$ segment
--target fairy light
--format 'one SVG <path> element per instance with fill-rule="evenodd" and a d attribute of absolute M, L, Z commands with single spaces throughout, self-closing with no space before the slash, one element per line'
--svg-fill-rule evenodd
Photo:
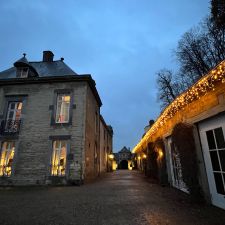
<path fill-rule="evenodd" d="M 132 152 L 137 152 L 142 146 L 146 145 L 148 139 L 155 133 L 156 133 L 159 128 L 165 125 L 166 122 L 170 119 L 179 111 L 192 102 L 198 99 L 207 94 L 207 92 L 211 91 L 211 90 L 215 91 L 215 85 L 221 82 L 221 83 L 225 83 L 225 60 L 224 60 L 217 66 L 206 75 L 203 77 L 192 86 L 185 92 L 180 95 L 166 108 L 164 110 L 160 115 L 156 121 L 146 134 L 135 147 Z"/>

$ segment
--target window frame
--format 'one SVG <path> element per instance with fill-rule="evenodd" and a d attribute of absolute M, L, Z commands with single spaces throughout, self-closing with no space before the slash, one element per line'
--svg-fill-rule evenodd
<path fill-rule="evenodd" d="M 52 177 L 56 177 L 65 178 L 68 176 L 69 170 L 69 161 L 71 161 L 68 157 L 70 154 L 70 148 L 71 142 L 70 144 L 71 139 L 71 135 L 58 135 L 54 136 L 49 136 L 49 140 L 51 141 L 51 149 L 49 157 L 49 165 L 48 176 Z M 65 175 L 62 176 L 58 175 L 53 175 L 52 172 L 52 159 L 54 147 L 54 141 L 66 141 L 66 160 L 65 171 Z"/>
<path fill-rule="evenodd" d="M 72 118 L 73 108 L 75 108 L 74 104 L 73 106 L 74 99 L 73 90 L 71 89 L 56 89 L 58 90 L 54 90 L 54 94 L 53 105 L 52 107 L 50 104 L 49 109 L 52 110 L 51 119 L 50 125 L 63 126 L 72 125 Z M 56 120 L 57 106 L 58 102 L 57 104 L 58 95 L 60 95 L 61 94 L 65 94 L 70 96 L 69 116 L 69 118 L 68 122 L 57 122 Z"/>
<path fill-rule="evenodd" d="M 5 120 L 9 120 L 10 111 L 11 112 L 15 113 L 13 114 L 14 115 L 12 116 L 16 118 L 14 118 L 11 120 L 17 120 L 16 117 L 16 112 L 17 114 L 18 109 L 16 109 L 16 107 L 13 109 L 13 111 L 10 107 L 9 109 L 10 104 L 15 103 L 15 106 L 17 105 L 16 104 L 21 103 L 22 105 L 21 109 L 20 110 L 20 116 L 18 120 L 21 120 L 22 111 L 23 107 L 23 102 L 22 100 L 18 101 L 20 100 L 13 101 L 9 100 L 7 106 L 8 104 L 6 111 L 6 116 Z"/>
<path fill-rule="evenodd" d="M 71 95 L 70 94 L 58 93 L 57 94 L 56 106 L 55 117 L 55 123 L 59 124 L 63 123 L 67 123 L 69 122 L 70 112 L 71 99 Z M 63 105 L 64 101 L 65 103 L 69 103 L 69 108 L 68 106 L 64 106 L 64 107 L 68 107 L 68 109 L 66 110 L 65 111 L 69 114 L 63 117 L 66 118 L 67 116 L 67 120 L 64 119 L 64 121 L 57 121 L 59 116 L 60 119 L 62 108 L 63 110 Z M 67 101 L 63 100 L 63 96 L 65 99 L 65 97 L 69 97 L 69 101 Z"/>
<path fill-rule="evenodd" d="M 18 67 L 17 70 L 17 78 L 28 78 L 29 72 L 29 67 Z M 24 73 L 24 69 L 27 69 L 26 73 Z"/>
<path fill-rule="evenodd" d="M 51 165 L 50 163 L 51 169 L 51 176 L 58 177 L 65 177 L 66 175 L 67 160 L 68 148 L 68 141 L 66 140 L 53 140 L 52 143 L 52 148 Z M 64 158 L 63 165 L 61 165 L 61 159 L 61 158 L 63 155 L 62 151 L 64 146 L 65 144 L 65 154 Z M 62 166 L 62 169 L 64 169 L 64 172 L 61 171 L 61 174 L 59 171 L 61 166 Z M 56 145 L 58 141 L 59 146 L 57 147 Z M 54 168 L 54 167 L 56 167 L 55 171 Z M 56 174 L 53 172 L 56 171 Z M 57 160 L 57 164 L 56 162 Z M 57 158 L 59 159 L 56 159 Z"/>
<path fill-rule="evenodd" d="M 4 103 L 4 107 L 3 114 L 1 118 L 1 121 L 5 121 L 7 120 L 8 112 L 8 108 L 10 103 L 13 102 L 20 102 L 22 103 L 22 107 L 20 117 L 20 127 L 18 132 L 21 130 L 23 121 L 24 115 L 26 112 L 26 104 L 28 96 L 29 95 L 5 95 Z M 2 136 L 17 137 L 18 135 L 18 133 L 5 133 L 4 132 L 1 134 Z"/>
<path fill-rule="evenodd" d="M 16 151 L 17 153 L 16 148 L 16 141 L 14 140 L 9 139 L 11 140 L 9 140 L 5 139 L 7 140 L 2 140 L 1 143 L 0 148 L 1 146 L 0 151 L 0 164 L 1 166 L 2 155 L 4 143 L 13 143 L 14 147 L 13 145 L 14 150 L 12 151 L 14 151 L 12 159 L 12 163 L 10 167 L 11 167 L 11 171 L 10 175 L 8 175 L 4 174 L 4 172 L 3 170 L 2 173 L 3 173 L 1 176 L 0 174 L 0 178 L 4 177 L 5 178 L 9 178 L 13 176 L 14 174 L 14 166 L 16 158 Z M 9 152 L 7 149 L 6 152 Z M 12 149 L 11 147 L 10 151 Z"/>

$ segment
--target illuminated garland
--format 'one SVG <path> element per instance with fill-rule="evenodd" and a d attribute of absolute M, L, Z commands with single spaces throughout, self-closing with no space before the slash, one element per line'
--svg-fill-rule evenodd
<path fill-rule="evenodd" d="M 153 125 L 146 134 L 141 140 L 135 147 L 132 152 L 136 152 L 148 139 L 152 135 L 161 127 L 180 110 L 185 107 L 185 106 L 198 99 L 209 91 L 211 90 L 215 90 L 215 85 L 218 81 L 219 82 L 225 83 L 225 60 L 224 60 L 216 67 L 198 81 L 185 92 L 178 96 L 161 114 Z"/>

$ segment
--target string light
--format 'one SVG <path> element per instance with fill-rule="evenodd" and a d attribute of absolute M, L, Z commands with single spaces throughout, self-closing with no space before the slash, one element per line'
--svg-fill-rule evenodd
<path fill-rule="evenodd" d="M 156 133 L 159 128 L 165 125 L 166 122 L 170 119 L 179 111 L 192 102 L 207 94 L 207 92 L 211 91 L 211 90 L 215 91 L 215 85 L 216 85 L 221 82 L 221 83 L 225 83 L 225 60 L 224 60 L 217 66 L 193 85 L 186 91 L 180 95 L 166 108 L 164 110 L 160 115 L 156 121 L 146 134 L 135 147 L 132 152 L 134 153 L 138 151 L 147 141 L 154 133 Z"/>

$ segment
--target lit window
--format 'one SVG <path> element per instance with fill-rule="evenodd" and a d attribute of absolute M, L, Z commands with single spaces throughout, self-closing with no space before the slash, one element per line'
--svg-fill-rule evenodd
<path fill-rule="evenodd" d="M 53 142 L 53 147 L 52 160 L 51 175 L 54 176 L 65 176 L 66 168 L 66 163 L 67 147 L 67 143 L 68 142 L 64 141 L 57 140 Z"/>
<path fill-rule="evenodd" d="M 68 123 L 69 121 L 70 102 L 70 98 L 71 99 L 69 94 L 58 94 L 57 96 L 57 100 L 56 117 L 56 123 Z"/>
<path fill-rule="evenodd" d="M 0 161 L 0 176 L 10 176 L 12 172 L 12 165 L 15 149 L 15 143 L 13 142 L 4 142 L 2 146 L 1 156 Z"/>
<path fill-rule="evenodd" d="M 17 76 L 21 78 L 27 78 L 28 77 L 28 73 L 29 69 L 28 67 L 21 67 L 23 68 L 18 68 L 18 71 Z"/>
<path fill-rule="evenodd" d="M 12 133 L 17 132 L 19 131 L 21 115 L 22 105 L 24 103 L 20 102 L 9 102 L 8 107 L 6 119 L 5 124 L 5 132 L 10 132 Z"/>
<path fill-rule="evenodd" d="M 20 120 L 22 107 L 22 102 L 9 102 L 7 116 L 7 120 Z"/>

